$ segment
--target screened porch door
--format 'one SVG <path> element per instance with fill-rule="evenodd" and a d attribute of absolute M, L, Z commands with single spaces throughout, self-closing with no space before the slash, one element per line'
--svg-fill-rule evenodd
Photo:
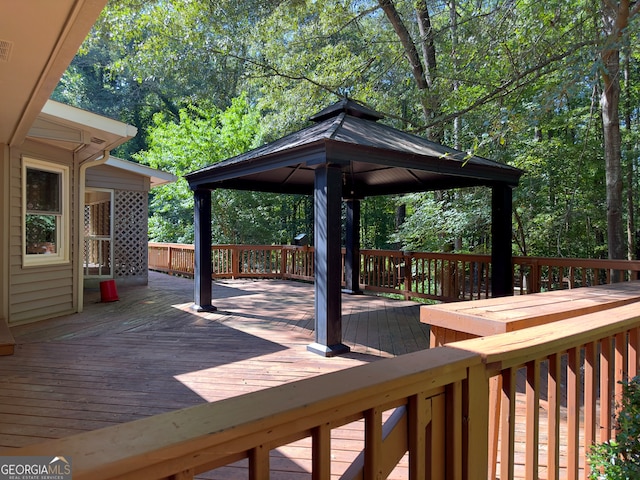
<path fill-rule="evenodd" d="M 85 194 L 84 221 L 84 254 L 83 269 L 85 279 L 94 278 L 113 278 L 113 191 L 102 189 L 86 189 Z"/>

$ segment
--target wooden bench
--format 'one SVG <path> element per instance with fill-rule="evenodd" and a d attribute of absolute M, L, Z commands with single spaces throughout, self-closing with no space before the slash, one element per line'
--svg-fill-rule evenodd
<path fill-rule="evenodd" d="M 526 295 L 505 297 L 473 301 L 421 306 L 420 321 L 430 325 L 430 346 L 434 347 L 461 340 L 520 330 L 524 328 L 530 327 L 613 308 L 640 301 L 640 281 L 635 281 L 566 290 L 560 290 Z"/>
<path fill-rule="evenodd" d="M 9 327 L 7 323 L 4 319 L 0 318 L 0 356 L 8 355 L 12 355 L 14 352 L 15 341 L 10 331 Z"/>
<path fill-rule="evenodd" d="M 490 336 L 495 334 L 519 331 L 529 327 L 547 325 L 553 322 L 611 309 L 640 301 L 640 281 L 613 284 L 532 294 L 444 304 L 421 306 L 420 321 L 430 325 L 430 348 L 468 339 Z M 500 397 L 499 393 L 502 389 L 501 376 L 491 377 L 490 384 L 489 401 L 492 408 L 489 430 L 489 453 L 491 459 L 495 459 L 498 451 L 498 425 L 500 414 Z M 490 471 L 490 477 L 495 479 L 495 471 Z"/>

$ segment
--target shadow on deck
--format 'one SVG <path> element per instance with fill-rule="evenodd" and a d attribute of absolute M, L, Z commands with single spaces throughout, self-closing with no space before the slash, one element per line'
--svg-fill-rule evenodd
<path fill-rule="evenodd" d="M 214 283 L 213 294 L 218 311 L 213 313 L 196 313 L 189 309 L 193 296 L 193 280 L 150 272 L 149 286 L 120 288 L 118 302 L 101 303 L 99 291 L 86 291 L 84 313 L 11 328 L 17 344 L 15 355 L 0 358 L 0 447 L 18 447 L 129 421 L 163 412 L 230 397 L 428 347 L 429 328 L 419 322 L 419 304 L 370 296 L 343 296 L 343 319 L 344 341 L 353 351 L 342 357 L 326 358 L 307 352 L 306 346 L 313 341 L 313 286 L 305 283 L 269 280 L 262 281 L 240 280 Z M 282 462 L 282 471 L 308 473 L 302 447 L 293 446 L 293 451 L 278 451 L 271 462 Z M 357 453 L 362 445 L 351 445 L 348 431 L 342 444 L 346 461 Z"/>

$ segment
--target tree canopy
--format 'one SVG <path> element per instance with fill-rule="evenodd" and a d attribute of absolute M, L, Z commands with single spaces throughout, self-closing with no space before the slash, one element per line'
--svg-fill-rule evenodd
<path fill-rule="evenodd" d="M 242 2 L 203 0 L 111 0 L 54 93 L 57 99 L 138 125 L 140 136 L 115 153 L 182 175 L 306 126 L 308 117 L 345 95 L 383 113 L 388 124 L 469 152 L 522 168 L 526 173 L 514 194 L 514 254 L 597 257 L 635 255 L 639 77 L 637 43 L 639 6 L 628 2 L 501 0 L 350 0 L 247 0 Z M 362 236 L 365 247 L 490 251 L 489 192 L 483 188 L 364 200 Z M 280 243 L 301 232 L 311 233 L 311 203 L 306 197 L 282 197 L 234 192 L 214 192 L 214 242 Z M 192 233 L 190 193 L 183 182 L 154 191 L 150 237 L 159 241 L 190 241 Z"/>

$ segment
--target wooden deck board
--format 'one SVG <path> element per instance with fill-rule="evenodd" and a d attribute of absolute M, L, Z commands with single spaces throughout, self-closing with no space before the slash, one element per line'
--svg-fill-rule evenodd
<path fill-rule="evenodd" d="M 0 447 L 20 447 L 51 438 L 56 438 L 261 389 L 300 379 L 354 366 L 428 346 L 428 327 L 419 322 L 419 304 L 371 296 L 343 296 L 343 341 L 353 349 L 348 355 L 328 359 L 306 351 L 306 346 L 313 341 L 313 286 L 299 282 L 238 280 L 214 283 L 213 294 L 216 313 L 195 313 L 189 309 L 193 294 L 193 280 L 150 272 L 149 286 L 120 288 L 118 302 L 101 303 L 98 290 L 86 292 L 84 313 L 11 328 L 16 343 L 14 356 L 0 357 Z M 285 479 L 309 478 L 310 443 L 302 441 L 272 452 L 273 478 Z M 337 469 L 346 468 L 363 446 L 355 433 L 363 427 L 356 424 L 344 426 L 333 433 Z M 246 469 L 235 465 L 202 475 L 198 478 L 246 478 Z M 392 478 L 404 478 L 403 473 L 402 466 Z"/>
<path fill-rule="evenodd" d="M 305 347 L 313 341 L 313 286 L 298 282 L 238 280 L 214 283 L 213 294 L 216 313 L 195 313 L 190 309 L 193 293 L 193 280 L 150 272 L 150 286 L 120 289 L 118 302 L 100 303 L 99 290 L 87 292 L 85 311 L 79 314 L 11 328 L 16 344 L 14 356 L 0 357 L 0 447 L 18 447 L 203 403 L 225 398 L 422 349 L 429 347 L 429 326 L 420 322 L 419 304 L 364 295 L 343 296 L 343 339 L 352 351 L 342 357 L 326 358 L 308 352 Z M 278 480 L 296 480 L 309 477 L 310 441 L 304 440 L 275 450 L 271 456 L 272 478 Z M 338 477 L 362 449 L 362 422 L 355 422 L 332 432 L 333 477 Z M 200 475 L 200 479 L 224 479 L 247 478 L 246 461 Z M 406 460 L 390 475 L 391 480 L 408 478 Z M 515 449 L 521 457 L 522 445 Z"/>

